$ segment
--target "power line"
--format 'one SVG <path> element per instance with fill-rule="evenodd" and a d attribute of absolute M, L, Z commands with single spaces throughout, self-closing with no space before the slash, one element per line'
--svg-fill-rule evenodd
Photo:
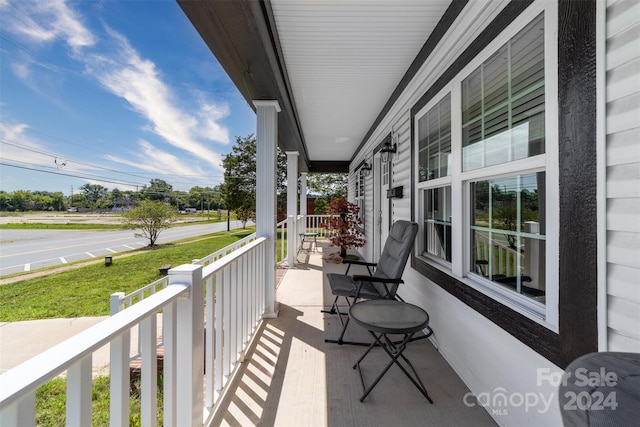
<path fill-rule="evenodd" d="M 141 186 L 144 184 L 117 181 L 108 178 L 90 175 L 79 175 L 68 173 L 63 173 L 58 170 L 52 171 L 43 170 L 28 166 L 22 166 L 1 162 L 0 161 L 0 165 L 4 166 L 33 171 L 57 175 L 73 177 L 82 179 L 86 179 L 101 182 L 123 185 L 132 186 Z"/>
<path fill-rule="evenodd" d="M 42 168 L 60 170 L 58 166 L 55 168 L 51 166 L 41 165 L 34 164 L 13 159 L 4 159 L 12 162 L 21 164 L 26 165 L 30 167 L 38 167 Z M 87 172 L 81 172 L 76 170 L 74 171 L 69 171 L 69 173 L 74 172 L 77 174 L 85 174 L 80 176 L 87 179 L 101 178 L 110 179 L 114 179 L 115 178 L 100 176 L 102 175 L 97 175 Z M 135 182 L 134 182 L 120 181 L 131 185 L 141 185 Z M 63 166 L 67 163 L 62 163 Z M 34 168 L 34 170 L 39 170 L 37 169 Z M 38 169 L 41 170 L 43 169 Z"/>
<path fill-rule="evenodd" d="M 6 144 L 21 149 L 43 155 L 53 157 L 56 164 L 57 164 L 56 159 L 59 158 L 64 158 L 66 162 L 72 162 L 81 165 L 87 166 L 93 168 L 121 174 L 127 175 L 138 178 L 147 179 L 146 176 L 137 175 L 129 172 L 121 171 L 116 170 L 93 164 L 81 161 L 66 157 L 61 155 L 40 150 L 30 147 L 23 146 L 16 143 L 11 142 L 4 139 L 0 138 L 0 143 Z"/>

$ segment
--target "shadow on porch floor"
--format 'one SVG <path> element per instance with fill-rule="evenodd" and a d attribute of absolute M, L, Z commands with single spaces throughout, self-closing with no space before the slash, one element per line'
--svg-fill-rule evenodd
<path fill-rule="evenodd" d="M 410 382 L 397 366 L 393 366 L 362 404 L 359 400 L 362 390 L 357 371 L 351 367 L 364 351 L 364 347 L 324 343 L 325 337 L 337 337 L 341 325 L 335 315 L 320 313 L 321 308 L 328 307 L 333 300 L 324 275 L 328 272 L 343 272 L 345 267 L 324 261 L 322 257 L 336 250 L 321 242 L 317 252 L 300 251 L 296 268 L 288 269 L 277 291 L 280 312 L 278 318 L 262 322 L 257 336 L 226 397 L 222 402 L 212 425 L 247 426 L 251 425 L 274 426 L 420 426 L 430 425 L 441 426 L 495 426 L 494 422 L 482 407 L 464 405 L 464 395 L 470 392 L 428 339 L 411 343 L 405 353 L 418 372 L 434 402 L 430 404 Z M 389 360 L 381 349 L 375 349 L 363 363 L 364 378 L 370 382 Z M 352 323 L 344 339 L 371 341 L 368 332 Z"/>

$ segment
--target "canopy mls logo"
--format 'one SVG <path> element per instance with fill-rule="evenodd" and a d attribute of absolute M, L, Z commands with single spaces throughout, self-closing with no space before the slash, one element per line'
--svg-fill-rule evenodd
<path fill-rule="evenodd" d="M 506 389 L 502 387 L 496 387 L 493 391 L 487 392 L 482 392 L 475 395 L 470 392 L 464 395 L 463 400 L 464 404 L 469 407 L 474 407 L 476 403 L 486 408 L 490 408 L 492 414 L 501 416 L 508 415 L 510 408 L 517 408 L 524 407 L 526 412 L 535 410 L 539 413 L 546 413 L 549 409 L 553 401 L 554 397 L 553 393 L 547 396 L 543 393 L 539 392 L 516 392 L 508 393 Z"/>
<path fill-rule="evenodd" d="M 616 373 L 608 371 L 603 367 L 596 371 L 591 371 L 586 368 L 578 368 L 573 371 L 562 372 L 554 372 L 549 368 L 538 368 L 536 374 L 536 387 L 547 387 L 572 386 L 574 390 L 568 390 L 558 397 L 562 410 L 617 410 L 618 404 L 615 391 L 608 391 L 607 388 L 615 387 L 619 381 Z M 492 391 L 482 392 L 475 395 L 470 392 L 464 395 L 463 401 L 466 406 L 471 407 L 479 405 L 490 409 L 493 415 L 504 416 L 509 414 L 509 409 L 516 408 L 524 408 L 525 412 L 535 411 L 542 414 L 548 412 L 556 397 L 556 393 L 547 393 L 535 391 L 523 392 L 508 392 L 504 387 L 497 387 Z"/>
<path fill-rule="evenodd" d="M 618 376 L 616 372 L 607 371 L 605 367 L 601 367 L 597 370 L 590 370 L 584 367 L 579 367 L 572 371 L 566 371 L 562 374 L 556 372 L 552 373 L 549 368 L 538 368 L 537 373 L 537 385 L 541 386 L 546 382 L 555 387 L 561 387 L 565 390 L 559 397 L 561 409 L 565 411 L 593 411 L 616 410 L 618 406 L 616 392 L 609 389 L 618 386 Z"/>

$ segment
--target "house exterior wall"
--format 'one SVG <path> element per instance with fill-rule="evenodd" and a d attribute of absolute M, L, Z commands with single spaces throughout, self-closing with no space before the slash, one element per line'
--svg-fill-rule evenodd
<path fill-rule="evenodd" d="M 605 129 L 606 179 L 605 183 L 606 205 L 606 318 L 606 350 L 613 351 L 640 352 L 640 259 L 640 37 L 640 2 L 629 0 L 621 0 L 606 3 L 606 54 L 604 63 L 606 82 L 605 94 L 606 114 Z"/>
<path fill-rule="evenodd" d="M 640 286 L 637 280 L 640 268 L 640 224 L 638 213 L 640 209 L 640 99 L 640 50 L 637 43 L 640 39 L 639 2 L 622 0 L 607 3 L 605 19 L 598 20 L 598 24 L 606 22 L 606 89 L 597 93 L 606 95 L 606 170 L 600 172 L 599 180 L 605 183 L 606 198 L 597 200 L 606 202 L 606 223 L 601 224 L 607 263 L 598 261 L 598 267 L 607 267 L 597 287 L 606 290 L 606 307 L 598 329 L 606 331 L 605 340 L 600 339 L 600 350 L 640 352 Z M 557 398 L 557 384 L 548 377 L 563 372 L 560 366 L 531 347 L 426 277 L 409 265 L 404 274 L 405 283 L 398 292 L 405 300 L 422 306 L 429 312 L 434 333 L 433 341 L 474 394 L 495 397 L 502 393 L 509 397 L 524 396 L 536 401 L 535 405 L 512 405 L 485 408 L 500 425 L 562 425 Z M 369 155 L 391 129 L 398 132 L 398 151 L 393 159 L 392 186 L 404 186 L 404 198 L 392 200 L 392 221 L 413 219 L 416 200 L 412 190 L 412 120 L 411 109 L 443 72 L 505 6 L 507 2 L 469 2 L 399 98 L 351 164 L 357 164 Z M 365 230 L 368 243 L 374 240 L 375 228 L 369 222 Z M 366 247 L 360 251 L 366 257 L 370 256 L 372 248 Z M 373 185 L 371 177 L 367 182 L 367 189 Z M 600 5 L 599 13 L 605 13 L 605 8 Z M 570 340 L 558 345 L 572 345 Z M 572 267 L 563 274 L 572 274 Z"/>

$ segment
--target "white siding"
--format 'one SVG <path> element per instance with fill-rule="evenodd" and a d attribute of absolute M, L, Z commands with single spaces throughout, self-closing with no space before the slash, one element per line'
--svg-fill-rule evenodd
<path fill-rule="evenodd" d="M 606 96 L 606 231 L 606 321 L 607 325 L 606 350 L 640 352 L 640 283 L 637 279 L 640 275 L 640 3 L 636 0 L 623 0 L 608 2 L 606 17 Z"/>

